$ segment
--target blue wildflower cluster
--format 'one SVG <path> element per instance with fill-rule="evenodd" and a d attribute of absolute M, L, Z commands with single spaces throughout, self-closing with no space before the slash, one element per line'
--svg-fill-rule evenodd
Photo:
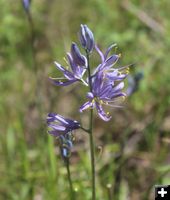
<path fill-rule="evenodd" d="M 79 35 L 80 44 L 84 50 L 84 54 L 82 54 L 77 44 L 72 42 L 70 51 L 67 55 L 67 61 L 69 68 L 63 66 L 57 62 L 55 62 L 55 65 L 58 70 L 63 73 L 63 78 L 51 78 L 50 76 L 50 81 L 54 84 L 58 86 L 68 86 L 77 82 L 81 83 L 85 86 L 89 87 L 89 92 L 86 94 L 87 100 L 82 106 L 81 104 L 79 111 L 82 112 L 88 109 L 96 109 L 98 116 L 103 120 L 108 122 L 111 118 L 109 112 L 105 112 L 104 106 L 117 107 L 121 107 L 115 103 L 120 99 L 124 99 L 126 95 L 122 90 L 124 87 L 124 80 L 127 76 L 129 71 L 129 67 L 128 66 L 117 68 L 115 68 L 115 64 L 117 63 L 120 58 L 120 54 L 111 54 L 111 50 L 116 46 L 112 45 L 108 47 L 105 53 L 102 52 L 96 44 L 94 38 L 92 31 L 85 25 L 81 25 Z M 49 133 L 55 136 L 60 138 L 62 150 L 62 155 L 67 157 L 71 153 L 69 153 L 72 146 L 72 141 L 70 135 L 75 129 L 81 128 L 81 125 L 76 121 L 70 119 L 66 119 L 58 114 L 50 113 L 47 118 L 47 121 L 49 129 Z M 101 61 L 92 73 L 88 73 L 93 70 L 90 69 L 89 62 L 90 55 L 95 51 L 98 53 L 101 59 Z"/>
<path fill-rule="evenodd" d="M 77 121 L 69 119 L 67 119 L 60 115 L 53 113 L 49 113 L 47 117 L 47 123 L 49 128 L 48 133 L 59 138 L 60 142 L 61 155 L 65 158 L 69 157 L 71 153 L 71 148 L 73 145 L 73 138 L 72 131 L 80 128 L 80 123 Z"/>

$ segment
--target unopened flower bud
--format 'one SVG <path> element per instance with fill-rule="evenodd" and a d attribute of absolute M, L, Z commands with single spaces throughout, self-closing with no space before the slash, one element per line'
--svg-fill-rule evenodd
<path fill-rule="evenodd" d="M 79 36 L 81 45 L 90 53 L 91 53 L 94 47 L 94 37 L 92 31 L 86 26 L 88 25 L 81 25 L 80 32 Z"/>

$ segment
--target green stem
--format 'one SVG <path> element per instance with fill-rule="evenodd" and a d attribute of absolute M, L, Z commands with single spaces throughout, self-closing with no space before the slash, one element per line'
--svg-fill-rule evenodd
<path fill-rule="evenodd" d="M 95 155 L 94 146 L 93 129 L 93 109 L 90 110 L 89 125 L 89 132 L 90 148 L 90 152 L 91 162 L 91 166 L 92 182 L 92 200 L 96 200 L 95 182 Z M 91 93 L 92 91 L 92 85 L 91 74 L 89 62 L 89 54 L 86 50 L 86 54 L 88 66 L 87 67 L 88 73 L 89 89 Z"/>
<path fill-rule="evenodd" d="M 88 133 L 89 135 L 89 130 L 83 127 L 80 127 L 83 131 Z"/>
<path fill-rule="evenodd" d="M 67 172 L 68 179 L 69 183 L 70 191 L 70 198 L 71 200 L 75 200 L 73 186 L 70 172 L 70 165 L 69 158 L 65 159 L 65 161 Z"/>
<path fill-rule="evenodd" d="M 91 109 L 90 114 L 90 132 L 89 136 L 90 142 L 90 149 L 91 161 L 91 165 L 92 181 L 92 200 L 95 200 L 96 199 L 95 186 L 95 160 L 94 145 L 93 130 L 93 109 Z"/>
<path fill-rule="evenodd" d="M 112 200 L 112 193 L 111 188 L 111 184 L 107 184 L 107 188 L 108 200 Z"/>

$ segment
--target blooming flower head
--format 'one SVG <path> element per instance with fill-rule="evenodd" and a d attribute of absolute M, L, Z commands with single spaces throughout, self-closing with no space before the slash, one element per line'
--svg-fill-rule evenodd
<path fill-rule="evenodd" d="M 49 113 L 47 119 L 48 129 L 49 127 L 48 133 L 52 135 L 57 137 L 59 139 L 60 143 L 60 145 L 61 155 L 65 158 L 69 157 L 71 153 L 71 149 L 73 145 L 73 137 L 72 132 L 75 130 L 80 128 L 80 123 L 77 121 L 65 118 L 63 116 L 53 113 Z"/>
<path fill-rule="evenodd" d="M 47 119 L 47 123 L 49 128 L 48 133 L 53 135 L 54 136 L 58 137 L 59 136 L 67 134 L 68 132 L 72 132 L 73 130 L 81 128 L 80 127 L 80 123 L 77 121 L 65 118 L 63 116 L 53 113 L 49 113 Z"/>
<path fill-rule="evenodd" d="M 84 83 L 84 84 L 88 84 L 83 80 L 83 76 L 86 70 L 87 62 L 87 61 L 86 57 L 81 54 L 78 47 L 75 43 L 72 43 L 71 48 L 71 52 L 69 53 L 67 53 L 68 62 L 71 69 L 71 71 L 70 71 L 61 65 L 57 62 L 55 62 L 56 68 L 62 72 L 64 76 L 64 78 L 50 78 L 50 79 L 55 85 L 60 86 L 66 86 L 78 81 L 80 81 Z"/>
<path fill-rule="evenodd" d="M 87 25 L 81 25 L 79 36 L 80 40 L 80 42 L 83 47 L 84 48 L 90 53 L 91 53 L 94 47 L 94 37 L 92 32 L 88 27 Z"/>
<path fill-rule="evenodd" d="M 106 113 L 103 108 L 103 105 L 105 105 L 113 107 L 118 107 L 118 106 L 114 104 L 118 97 L 123 97 L 123 99 L 126 95 L 122 91 L 122 90 L 124 86 L 124 82 L 119 82 L 121 83 L 116 84 L 108 79 L 104 78 L 104 76 L 103 72 L 98 72 L 94 78 L 93 77 L 94 80 L 92 82 L 92 91 L 87 94 L 88 101 L 81 106 L 80 108 L 80 112 L 84 111 L 85 109 L 92 108 L 96 107 L 97 111 L 98 114 L 101 119 L 105 121 L 108 121 L 112 118 L 110 117 L 108 112 Z"/>
<path fill-rule="evenodd" d="M 117 62 L 119 59 L 121 55 L 119 54 L 112 54 L 110 57 L 109 55 L 111 51 L 116 45 L 114 44 L 110 46 L 109 46 L 105 53 L 103 54 L 99 48 L 98 49 L 97 45 L 95 46 L 96 50 L 99 54 L 101 58 L 101 63 L 96 69 L 94 73 L 94 74 L 100 71 L 102 71 L 104 74 L 106 79 L 107 78 L 111 80 L 109 81 L 120 81 L 127 77 L 127 76 L 129 72 L 129 66 L 127 66 L 119 68 L 113 68 L 113 67 Z"/>

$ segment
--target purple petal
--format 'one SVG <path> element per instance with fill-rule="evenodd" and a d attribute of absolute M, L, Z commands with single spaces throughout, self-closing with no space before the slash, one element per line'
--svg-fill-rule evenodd
<path fill-rule="evenodd" d="M 92 100 L 94 97 L 93 93 L 89 92 L 88 92 L 86 96 L 88 98 Z"/>
<path fill-rule="evenodd" d="M 73 60 L 77 65 L 82 66 L 87 66 L 87 62 L 86 57 L 81 54 L 79 49 L 76 43 L 72 43 L 71 48 L 71 53 Z"/>
<path fill-rule="evenodd" d="M 116 70 L 112 72 L 107 72 L 106 75 L 106 77 L 112 81 L 120 81 L 126 78 L 127 76 L 127 74 L 119 74 L 118 70 Z"/>
<path fill-rule="evenodd" d="M 115 93 L 110 96 L 110 99 L 121 97 L 125 97 L 127 95 L 123 92 L 117 92 L 119 93 Z"/>
<path fill-rule="evenodd" d="M 62 116 L 58 114 L 55 115 L 55 120 L 57 120 L 65 126 L 68 128 L 66 129 L 74 130 L 72 129 L 76 129 L 80 127 L 80 123 L 78 121 L 65 118 Z"/>
<path fill-rule="evenodd" d="M 58 114 L 54 113 L 49 113 L 47 118 L 47 122 L 53 122 L 58 121 L 65 125 L 68 125 L 69 124 L 67 120 L 68 119 L 66 119 L 62 116 Z"/>
<path fill-rule="evenodd" d="M 49 113 L 47 117 L 47 123 L 54 122 L 55 120 L 55 114 L 53 113 Z"/>
<path fill-rule="evenodd" d="M 97 45 L 95 45 L 95 48 L 96 50 L 99 54 L 101 58 L 101 62 L 104 63 L 105 59 L 104 55 Z"/>
<path fill-rule="evenodd" d="M 92 75 L 94 77 L 100 70 L 101 69 L 102 69 L 103 64 L 99 64 L 94 71 Z"/>
<path fill-rule="evenodd" d="M 79 66 L 76 64 L 75 63 L 73 60 L 72 56 L 70 56 L 72 55 L 68 53 L 67 55 L 69 63 L 74 74 L 74 77 L 78 79 L 81 79 L 84 74 L 86 70 L 84 67 Z"/>
<path fill-rule="evenodd" d="M 109 84 L 105 84 L 102 88 L 100 94 L 99 93 L 100 98 L 104 97 L 108 97 L 108 96 L 112 90 L 112 86 L 109 82 Z"/>
<path fill-rule="evenodd" d="M 57 115 L 54 113 L 50 113 L 49 112 L 48 117 L 53 117 L 53 118 Z"/>
<path fill-rule="evenodd" d="M 82 112 L 87 109 L 93 106 L 93 103 L 89 101 L 85 103 L 80 107 L 79 111 Z"/>
<path fill-rule="evenodd" d="M 124 82 L 120 82 L 119 84 L 113 87 L 112 92 L 116 92 L 115 93 L 122 90 L 124 87 Z"/>
<path fill-rule="evenodd" d="M 118 60 L 119 58 L 119 56 L 115 54 L 111 56 L 105 61 L 105 66 L 104 64 L 105 68 L 107 67 L 108 68 L 112 67 Z"/>
<path fill-rule="evenodd" d="M 66 127 L 60 125 L 54 124 L 49 124 L 48 127 L 52 128 L 57 131 L 65 131 L 66 129 Z"/>
<path fill-rule="evenodd" d="M 58 86 L 67 86 L 74 83 L 74 82 L 79 81 L 77 79 L 65 81 L 61 81 L 61 80 L 58 81 L 52 78 L 49 78 L 50 81 L 54 84 Z"/>
<path fill-rule="evenodd" d="M 99 72 L 95 75 L 94 80 L 94 81 L 92 85 L 93 92 L 97 97 L 99 95 L 101 86 L 102 86 L 103 77 L 103 73 L 101 72 Z"/>
<path fill-rule="evenodd" d="M 112 49 L 112 48 L 116 46 L 116 44 L 111 44 L 113 45 L 110 45 L 106 51 L 106 53 L 104 55 L 104 59 L 106 60 L 108 56 L 108 55 Z"/>
<path fill-rule="evenodd" d="M 55 115 L 55 120 L 59 121 L 60 122 L 65 125 L 69 125 L 68 120 L 66 119 L 62 116 L 58 114 Z"/>
<path fill-rule="evenodd" d="M 56 62 L 54 62 L 54 63 L 57 68 L 58 69 L 63 72 L 64 76 L 68 79 L 71 80 L 69 79 L 74 79 L 74 75 L 69 71 L 67 70 L 58 63 Z"/>
<path fill-rule="evenodd" d="M 50 130 L 47 132 L 51 135 L 56 136 L 54 137 L 59 137 L 60 135 L 64 133 L 65 132 L 62 132 L 54 130 Z"/>
<path fill-rule="evenodd" d="M 73 61 L 73 59 L 70 53 L 67 53 L 67 57 L 71 68 L 74 74 L 76 73 L 76 69 L 77 67 Z"/>
<path fill-rule="evenodd" d="M 81 26 L 79 36 L 81 45 L 85 48 L 86 46 L 86 38 L 85 34 L 84 25 L 81 24 Z"/>
<path fill-rule="evenodd" d="M 82 79 L 83 76 L 86 71 L 86 69 L 82 67 L 78 66 L 77 67 L 77 72 L 76 77 L 80 79 Z"/>
<path fill-rule="evenodd" d="M 111 118 L 111 116 L 108 116 L 104 111 L 101 105 L 102 104 L 100 104 L 96 102 L 96 107 L 98 114 L 101 119 L 105 121 L 109 121 Z"/>

